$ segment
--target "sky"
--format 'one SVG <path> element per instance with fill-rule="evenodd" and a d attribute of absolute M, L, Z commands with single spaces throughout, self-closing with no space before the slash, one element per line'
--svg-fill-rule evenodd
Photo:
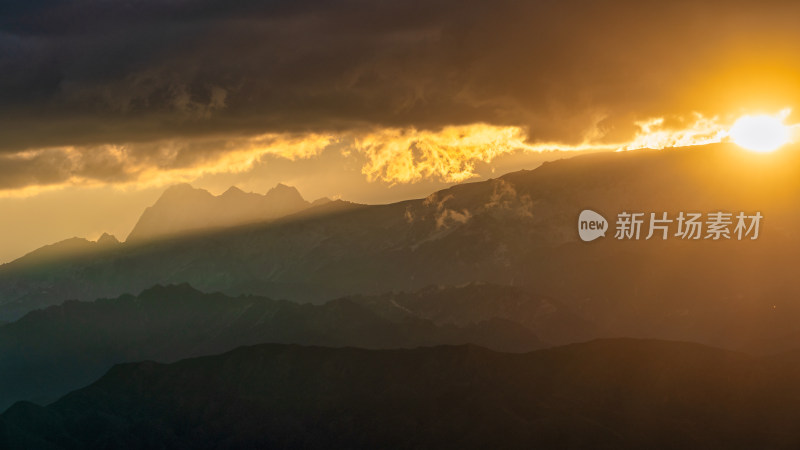
<path fill-rule="evenodd" d="M 422 196 L 453 183 L 485 179 L 581 152 L 676 146 L 724 140 L 731 124 L 743 114 L 785 112 L 791 122 L 800 99 L 800 26 L 800 5 L 791 1 L 582 1 L 364 0 L 360 1 L 270 0 L 24 0 L 0 4 L 0 239 L 0 263 L 42 245 L 78 235 L 92 239 L 107 231 L 124 239 L 141 213 L 168 186 L 185 181 L 219 194 L 231 185 L 262 193 L 279 182 L 295 185 L 308 200 L 326 196 L 367 203 L 381 203 Z"/>

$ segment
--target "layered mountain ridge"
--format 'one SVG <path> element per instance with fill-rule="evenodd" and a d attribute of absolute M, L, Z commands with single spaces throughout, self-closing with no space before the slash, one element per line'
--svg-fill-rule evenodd
<path fill-rule="evenodd" d="M 117 247 L 94 254 L 49 264 L 46 269 L 9 264 L 0 268 L 0 320 L 13 320 L 28 311 L 72 298 L 87 300 L 140 291 L 155 284 L 189 283 L 204 292 L 220 291 L 230 295 L 253 294 L 319 304 L 336 297 L 418 291 L 430 285 L 456 286 L 479 282 L 522 288 L 540 298 L 554 299 L 599 331 L 592 336 L 624 336 L 695 341 L 722 347 L 762 352 L 799 347 L 800 286 L 795 282 L 794 263 L 800 238 L 795 229 L 800 217 L 800 153 L 795 146 L 769 155 L 747 153 L 731 145 L 720 144 L 682 149 L 582 155 L 483 182 L 461 184 L 420 199 L 373 207 L 330 202 L 269 222 Z M 761 212 L 763 219 L 758 240 L 720 240 L 646 239 L 646 228 L 639 240 L 617 240 L 612 234 L 591 243 L 579 241 L 576 218 L 584 208 L 602 213 L 613 227 L 618 212 L 667 213 L 674 218 L 680 212 Z M 520 300 L 513 313 L 532 318 L 540 304 Z M 508 311 L 481 311 L 485 318 L 509 316 Z M 423 308 L 416 312 L 435 314 Z"/>
<path fill-rule="evenodd" d="M 204 294 L 185 284 L 153 287 L 136 296 L 129 295 L 90 302 L 69 301 L 60 305 L 32 312 L 15 322 L 0 326 L 0 411 L 19 399 L 47 403 L 72 390 L 90 383 L 116 363 L 146 359 L 167 362 L 189 357 L 224 352 L 240 346 L 270 342 L 370 348 L 389 348 L 471 343 L 502 351 L 528 351 L 546 346 L 529 326 L 501 317 L 489 317 L 456 324 L 435 322 L 424 317 L 391 317 L 378 314 L 371 309 L 348 299 L 333 300 L 323 305 L 303 305 L 288 301 L 252 296 L 229 297 L 221 294 Z M 569 312 L 556 303 L 550 317 L 569 316 Z M 463 293 L 471 292 L 470 288 L 461 288 Z"/>
<path fill-rule="evenodd" d="M 397 350 L 338 349 L 275 344 L 244 347 L 221 355 L 190 359 L 167 365 L 145 362 L 117 365 L 96 382 L 45 407 L 19 402 L 0 416 L 0 446 L 17 449 L 198 448 L 659 448 L 791 449 L 800 446 L 796 423 L 800 418 L 800 390 L 796 382 L 800 369 L 796 354 L 764 359 L 689 343 L 621 339 L 596 341 L 521 354 L 499 353 L 475 346 L 450 346 Z"/>

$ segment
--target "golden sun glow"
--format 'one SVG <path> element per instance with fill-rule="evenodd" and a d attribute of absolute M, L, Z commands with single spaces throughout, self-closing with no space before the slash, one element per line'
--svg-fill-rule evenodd
<path fill-rule="evenodd" d="M 748 150 L 763 153 L 771 152 L 776 150 L 790 141 L 791 137 L 791 128 L 783 123 L 786 116 L 785 112 L 777 116 L 763 115 L 746 115 L 741 117 L 734 123 L 729 132 L 731 140 L 738 145 Z"/>

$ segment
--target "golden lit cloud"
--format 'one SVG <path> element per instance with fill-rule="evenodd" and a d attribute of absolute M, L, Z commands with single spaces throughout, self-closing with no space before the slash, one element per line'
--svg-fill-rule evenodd
<path fill-rule="evenodd" d="M 215 140 L 198 140 L 190 142 L 168 141 L 141 144 L 105 145 L 86 147 L 60 147 L 21 152 L 0 158 L 1 177 L 0 197 L 27 197 L 51 190 L 72 186 L 94 187 L 108 185 L 123 189 L 142 189 L 193 181 L 206 174 L 223 173 L 240 173 L 248 170 L 265 155 L 272 155 L 288 159 L 308 158 L 318 154 L 334 140 L 332 135 L 310 134 L 300 136 L 284 134 L 266 134 L 250 138 Z"/>
<path fill-rule="evenodd" d="M 682 147 L 708 144 L 721 142 L 728 134 L 728 126 L 720 123 L 718 117 L 707 118 L 696 112 L 690 121 L 679 121 L 676 125 L 670 126 L 666 124 L 665 118 L 653 118 L 648 120 L 635 122 L 640 130 L 630 143 L 620 148 L 620 150 L 653 149 L 662 149 L 670 147 Z"/>
<path fill-rule="evenodd" d="M 616 148 L 612 145 L 587 142 L 579 145 L 569 145 L 558 143 L 539 143 L 533 144 L 526 142 L 527 131 L 519 127 L 501 127 L 484 124 L 446 127 L 437 132 L 411 129 L 384 129 L 358 137 L 354 148 L 366 156 L 367 161 L 362 170 L 370 181 L 381 180 L 393 183 L 408 183 L 427 178 L 435 178 L 450 182 L 460 182 L 475 176 L 475 163 L 480 162 L 489 163 L 499 156 L 519 151 L 536 152 L 553 150 L 574 151 L 603 148 Z"/>
<path fill-rule="evenodd" d="M 791 115 L 791 108 L 785 108 L 775 114 L 746 114 L 734 119 L 723 122 L 719 117 L 708 118 L 698 113 L 694 114 L 691 120 L 677 119 L 669 126 L 664 118 L 654 118 L 636 123 L 639 131 L 631 142 L 619 148 L 620 151 L 642 149 L 657 149 L 703 145 L 728 141 L 736 143 L 745 148 L 757 151 L 772 151 L 787 143 L 797 141 L 800 124 L 788 125 L 783 122 Z"/>
<path fill-rule="evenodd" d="M 194 181 L 206 175 L 246 173 L 269 157 L 295 161 L 317 157 L 331 147 L 361 165 L 361 172 L 369 182 L 380 181 L 390 184 L 404 184 L 428 180 L 460 182 L 477 176 L 477 164 L 490 164 L 500 156 L 532 152 L 559 151 L 660 149 L 708 144 L 732 140 L 731 130 L 735 121 L 706 116 L 696 113 L 688 118 L 653 118 L 635 123 L 639 130 L 630 142 L 604 142 L 602 134 L 586 134 L 588 140 L 576 145 L 553 142 L 530 142 L 528 130 L 522 127 L 489 125 L 483 123 L 445 127 L 437 131 L 412 128 L 387 128 L 336 133 L 309 133 L 305 134 L 271 133 L 248 137 L 183 140 L 84 147 L 64 147 L 25 151 L 0 157 L 3 170 L 0 197 L 30 196 L 44 191 L 70 186 L 94 187 L 108 185 L 121 189 L 142 189 Z M 787 109 L 774 116 L 782 122 L 791 110 Z M 796 133 L 799 127 L 787 125 L 785 131 Z"/>
<path fill-rule="evenodd" d="M 249 170 L 264 157 L 268 155 L 280 157 L 290 160 L 305 159 L 318 155 L 337 139 L 335 135 L 310 133 L 305 135 L 273 134 L 265 134 L 254 137 L 225 141 L 193 164 L 174 168 L 164 169 L 179 159 L 180 152 L 174 152 L 165 164 L 154 166 L 141 166 L 141 175 L 134 182 L 148 186 L 160 186 L 184 182 L 190 182 L 204 175 L 222 173 L 241 173 Z"/>
<path fill-rule="evenodd" d="M 499 156 L 515 152 L 574 151 L 603 148 L 614 149 L 614 145 L 587 143 L 576 145 L 526 142 L 527 131 L 522 128 L 477 124 L 446 127 L 439 131 L 389 128 L 366 132 L 348 132 L 337 134 L 266 134 L 248 138 L 198 140 L 186 142 L 172 140 L 153 143 L 54 148 L 24 152 L 5 157 L 6 161 L 16 161 L 19 168 L 17 179 L 6 179 L 2 196 L 30 195 L 42 190 L 66 186 L 94 186 L 108 184 L 121 188 L 145 188 L 192 181 L 209 174 L 246 172 L 268 156 L 291 160 L 308 159 L 319 155 L 333 144 L 343 144 L 343 151 L 363 162 L 362 172 L 369 181 L 381 180 L 390 183 L 412 183 L 426 178 L 450 182 L 459 182 L 476 176 L 475 165 L 479 162 L 489 163 Z M 49 178 L 31 178 L 20 174 L 49 173 Z"/>

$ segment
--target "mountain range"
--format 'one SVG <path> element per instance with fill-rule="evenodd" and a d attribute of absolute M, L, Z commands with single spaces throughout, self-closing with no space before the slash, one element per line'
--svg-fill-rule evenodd
<path fill-rule="evenodd" d="M 800 391 L 795 382 L 800 372 L 800 286 L 795 282 L 800 212 L 800 151 L 796 147 L 768 155 L 753 155 L 722 144 L 693 148 L 577 156 L 483 182 L 466 183 L 417 199 L 386 205 L 361 205 L 338 200 L 307 203 L 294 188 L 280 185 L 263 196 L 232 189 L 218 197 L 184 184 L 169 189 L 145 212 L 125 242 L 105 234 L 96 242 L 75 238 L 39 249 L 0 268 L 0 411 L 0 448 L 44 449 L 147 448 L 791 448 L 799 447 Z M 616 216 L 631 212 L 676 215 L 721 212 L 762 215 L 758 239 L 684 240 L 671 233 L 669 239 L 616 239 Z M 577 232 L 580 211 L 593 209 L 610 222 L 604 238 L 582 243 Z"/>
<path fill-rule="evenodd" d="M 252 296 L 229 297 L 222 294 L 204 294 L 185 284 L 153 287 L 134 297 L 130 295 L 90 302 L 69 301 L 57 306 L 32 312 L 13 323 L 0 326 L 0 411 L 20 399 L 46 404 L 69 392 L 96 380 L 114 364 L 128 361 L 149 360 L 171 362 L 182 358 L 219 353 L 241 346 L 270 342 L 331 346 L 355 346 L 363 348 L 407 348 L 430 345 L 471 343 L 498 350 L 520 352 L 541 348 L 546 346 L 529 327 L 504 318 L 479 319 L 454 323 L 438 323 L 420 316 L 384 317 L 349 299 L 333 300 L 320 306 Z M 467 287 L 459 291 L 474 298 L 478 293 Z M 569 316 L 568 312 L 555 309 L 552 316 Z M 416 297 L 425 298 L 424 292 Z"/>
<path fill-rule="evenodd" d="M 304 200 L 296 188 L 280 184 L 263 195 L 255 193 L 247 193 L 236 187 L 232 187 L 219 196 L 215 196 L 203 189 L 197 189 L 187 184 L 179 184 L 171 187 L 165 191 L 155 204 L 145 210 L 125 241 L 134 243 L 188 233 L 267 221 L 295 213 L 309 208 L 312 204 Z M 329 199 L 319 199 L 313 205 L 325 204 Z"/>
<path fill-rule="evenodd" d="M 793 280 L 798 236 L 794 228 L 800 217 L 800 152 L 793 147 L 768 155 L 748 153 L 727 144 L 678 149 L 584 155 L 545 164 L 533 170 L 516 172 L 488 181 L 458 185 L 423 198 L 385 205 L 356 205 L 338 200 L 309 208 L 271 221 L 110 246 L 73 257 L 60 257 L 25 265 L 22 259 L 0 267 L 0 320 L 13 320 L 32 310 L 71 298 L 85 300 L 139 292 L 155 284 L 189 283 L 204 292 L 220 291 L 229 295 L 253 294 L 319 304 L 343 296 L 380 295 L 389 292 L 414 292 L 431 285 L 454 286 L 480 282 L 521 288 L 539 298 L 555 299 L 608 338 L 625 336 L 696 341 L 720 347 L 762 352 L 796 348 L 800 342 L 796 318 L 800 316 L 800 286 Z M 758 240 L 685 241 L 678 238 L 623 241 L 608 237 L 589 243 L 578 240 L 577 214 L 587 207 L 606 216 L 613 225 L 616 214 L 625 211 L 662 213 L 731 211 L 760 212 L 764 217 Z M 507 312 L 486 310 L 483 318 L 501 317 Z"/>
<path fill-rule="evenodd" d="M 97 381 L 45 407 L 19 402 L 0 415 L 0 447 L 17 449 L 274 448 L 463 448 L 788 449 L 800 447 L 800 389 L 796 381 L 800 373 L 797 353 L 758 358 L 695 344 L 646 340 L 617 339 L 596 341 L 521 354 L 499 353 L 475 346 L 448 346 L 395 350 L 340 349 L 271 344 L 240 348 L 221 355 L 188 359 L 169 365 L 147 362 L 116 365 Z"/>

